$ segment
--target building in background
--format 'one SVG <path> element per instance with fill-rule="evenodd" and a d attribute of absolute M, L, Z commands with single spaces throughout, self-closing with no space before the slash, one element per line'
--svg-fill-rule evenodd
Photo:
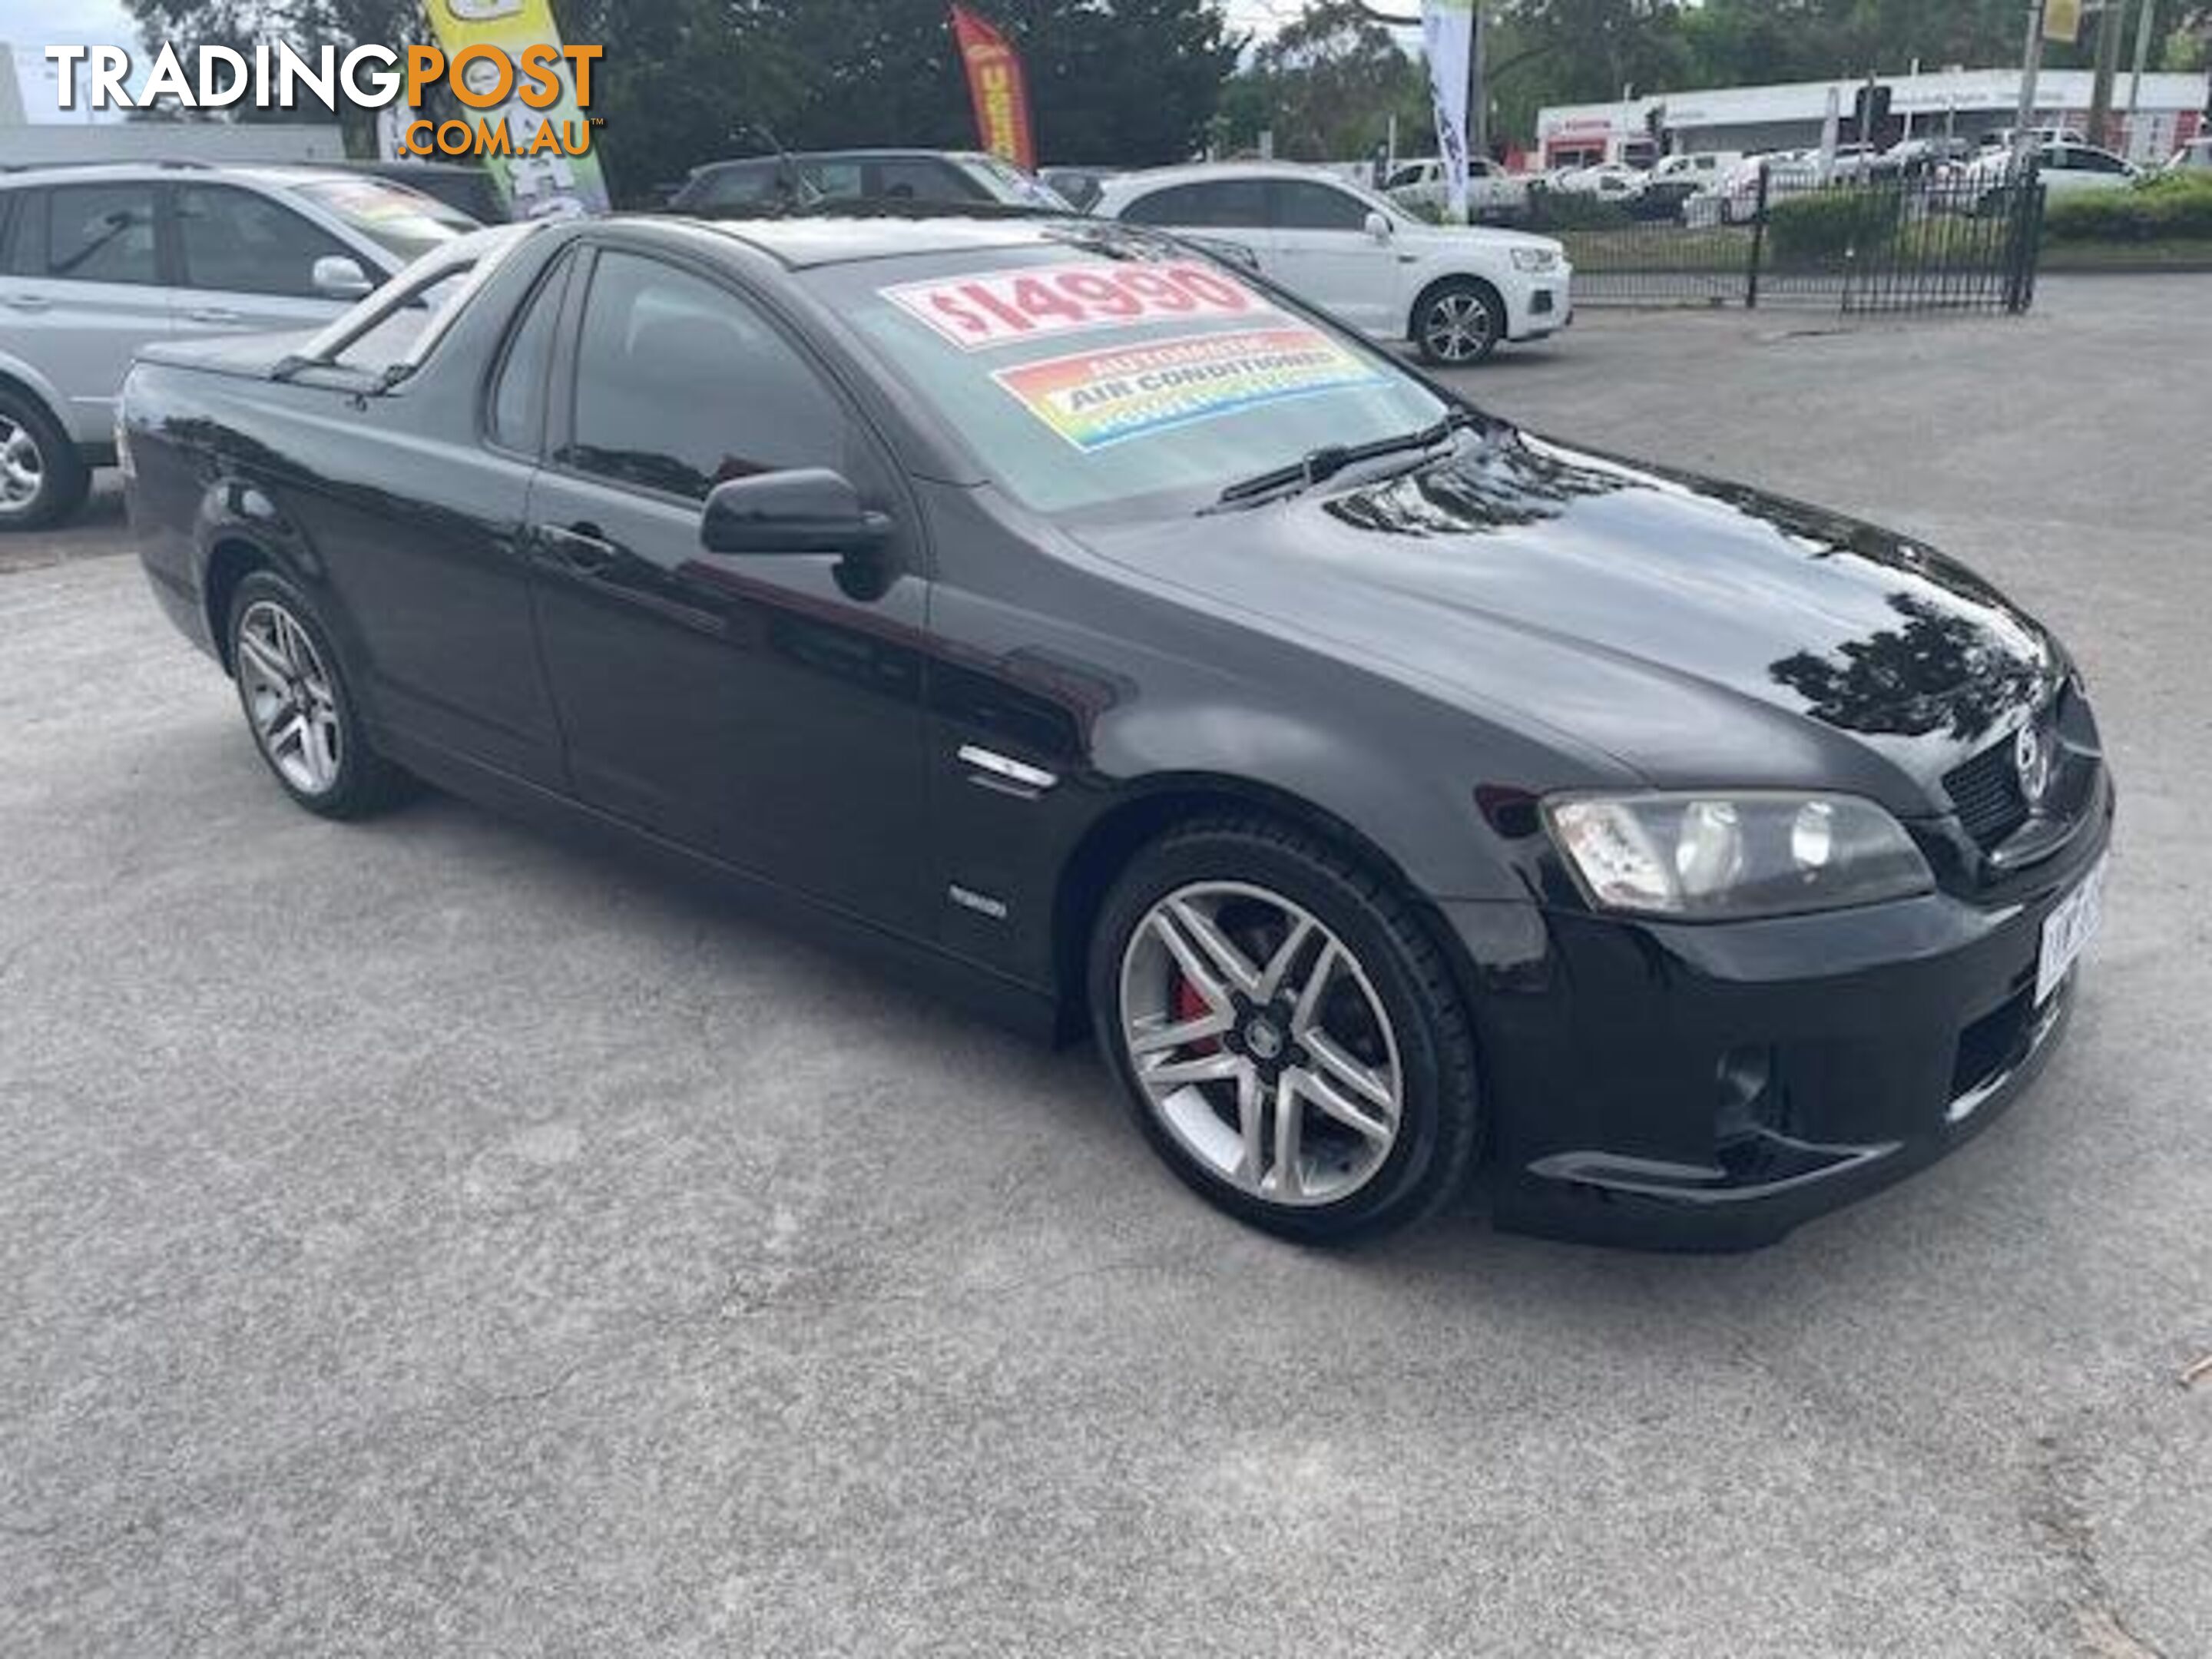
<path fill-rule="evenodd" d="M 1655 94 L 1612 103 L 1551 106 L 1539 112 L 1537 165 L 1550 167 L 1650 157 L 1660 153 L 1723 151 L 1750 153 L 1818 146 L 1832 91 L 1839 102 L 1846 139 L 1860 138 L 1850 120 L 1863 78 Z M 1931 136 L 1949 132 L 1970 141 L 2014 124 L 2021 83 L 2018 69 L 1875 76 L 1890 92 L 1887 119 L 1865 139 L 1886 146 L 1910 135 Z M 2205 73 L 2145 73 L 2135 112 L 2126 110 L 2130 76 L 2124 70 L 2114 79 L 2113 103 L 2124 153 L 2137 160 L 2161 159 L 2198 131 L 2209 96 Z M 2046 70 L 2038 78 L 2036 125 L 2067 125 L 2086 129 L 2094 77 L 2088 70 Z"/>
<path fill-rule="evenodd" d="M 343 161 L 346 152 L 341 129 L 335 123 L 187 122 L 49 116 L 33 122 L 27 112 L 17 54 L 7 43 L 0 43 L 0 64 L 9 71 L 0 75 L 0 168 L 118 162 L 179 161 L 222 164 Z"/>

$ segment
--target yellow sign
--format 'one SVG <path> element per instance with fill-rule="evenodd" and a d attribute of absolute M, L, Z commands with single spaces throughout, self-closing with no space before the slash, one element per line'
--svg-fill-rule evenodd
<path fill-rule="evenodd" d="M 592 46 L 564 50 L 548 0 L 430 0 L 426 9 L 435 35 L 450 60 L 458 98 L 477 109 L 487 108 L 493 125 L 506 128 L 507 149 L 488 142 L 480 148 L 518 218 L 604 212 L 609 202 L 599 161 L 589 143 L 590 75 L 603 49 Z M 556 97 L 543 96 L 548 80 L 559 82 Z M 549 129 L 559 136 L 547 143 Z"/>
<path fill-rule="evenodd" d="M 2082 9 L 2082 0 L 2045 0 L 2041 34 L 2045 40 L 2071 44 L 2078 40 Z"/>

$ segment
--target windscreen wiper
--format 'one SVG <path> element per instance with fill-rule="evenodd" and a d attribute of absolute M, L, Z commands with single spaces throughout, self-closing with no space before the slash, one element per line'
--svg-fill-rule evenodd
<path fill-rule="evenodd" d="M 1465 409 L 1453 409 L 1432 425 L 1407 433 L 1355 445 L 1328 445 L 1310 451 L 1295 464 L 1257 474 L 1227 485 L 1216 498 L 1215 508 L 1243 505 L 1279 494 L 1311 488 L 1355 464 L 1395 453 L 1430 449 L 1449 440 L 1455 432 L 1480 425 L 1480 418 Z"/>

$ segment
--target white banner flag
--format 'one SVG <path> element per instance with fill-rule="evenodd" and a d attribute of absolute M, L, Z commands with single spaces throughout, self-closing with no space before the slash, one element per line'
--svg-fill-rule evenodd
<path fill-rule="evenodd" d="M 1473 40 L 1475 0 L 1423 0 L 1423 27 L 1440 158 L 1444 161 L 1449 219 L 1462 223 L 1468 218 L 1468 81 Z"/>

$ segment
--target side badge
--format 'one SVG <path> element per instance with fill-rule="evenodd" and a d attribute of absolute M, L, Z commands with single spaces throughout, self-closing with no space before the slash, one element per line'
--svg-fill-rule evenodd
<path fill-rule="evenodd" d="M 1060 779 L 1056 774 L 973 744 L 962 745 L 956 753 L 959 762 L 969 769 L 969 781 L 1025 799 L 1034 799 L 1055 787 Z"/>
<path fill-rule="evenodd" d="M 1003 921 L 1008 914 L 1008 908 L 1005 902 L 957 884 L 948 886 L 948 897 L 957 906 L 976 912 L 994 921 Z"/>

